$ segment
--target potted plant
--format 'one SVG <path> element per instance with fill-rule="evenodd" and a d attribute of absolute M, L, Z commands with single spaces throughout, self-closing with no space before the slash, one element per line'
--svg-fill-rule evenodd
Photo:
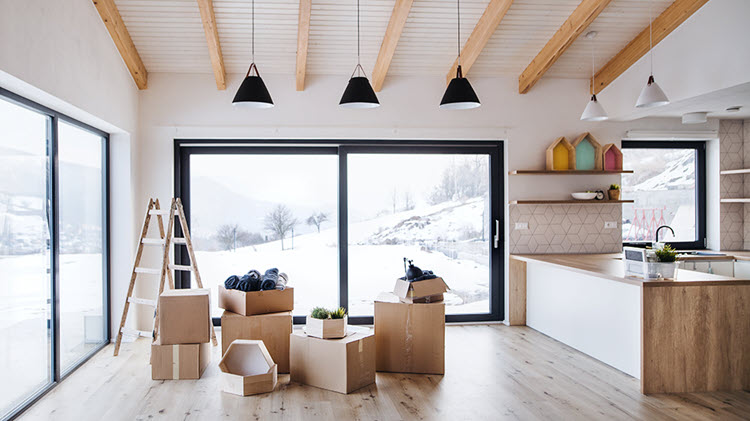
<path fill-rule="evenodd" d="M 653 250 L 658 262 L 649 262 L 649 277 L 653 277 L 674 278 L 675 273 L 677 266 L 676 258 L 677 252 L 674 248 L 667 244 L 666 244 L 660 249 Z"/>
<path fill-rule="evenodd" d="M 618 184 L 611 184 L 608 191 L 609 196 L 609 200 L 620 200 L 620 185 Z"/>
<path fill-rule="evenodd" d="M 322 307 L 315 307 L 307 317 L 306 320 L 305 333 L 309 336 L 325 339 L 342 338 L 346 336 L 347 329 L 348 317 L 344 308 L 340 307 L 334 310 L 328 310 Z"/>

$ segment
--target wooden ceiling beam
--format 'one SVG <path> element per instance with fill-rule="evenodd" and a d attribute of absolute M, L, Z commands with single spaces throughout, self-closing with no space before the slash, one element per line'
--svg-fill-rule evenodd
<path fill-rule="evenodd" d="M 597 72 L 595 76 L 596 84 L 596 92 L 600 92 L 640 59 L 649 52 L 649 27 L 647 26 L 625 47 Z M 652 43 L 655 46 L 705 4 L 709 0 L 676 0 L 666 10 L 653 20 Z M 592 93 L 594 86 L 589 86 Z"/>
<path fill-rule="evenodd" d="M 147 71 L 141 59 L 117 8 L 113 0 L 92 0 L 119 52 L 134 80 L 138 89 L 147 89 Z"/>
<path fill-rule="evenodd" d="M 199 7 L 203 26 L 208 46 L 211 63 L 218 90 L 226 90 L 226 73 L 223 58 L 213 6 L 213 0 L 198 0 Z"/>
<path fill-rule="evenodd" d="M 552 37 L 522 73 L 519 77 L 519 94 L 525 94 L 534 86 L 583 31 L 592 23 L 612 0 L 583 0 L 576 8 Z"/>
<path fill-rule="evenodd" d="M 396 0 L 391 15 L 379 52 L 373 71 L 373 89 L 377 92 L 381 91 L 386 76 L 398 43 L 414 0 Z"/>
<path fill-rule="evenodd" d="M 305 83 L 309 36 L 311 13 L 311 6 L 312 0 L 299 0 L 298 40 L 297 41 L 296 70 L 296 91 L 304 91 Z"/>
<path fill-rule="evenodd" d="M 461 60 L 462 72 L 464 77 L 478 58 L 480 54 L 506 14 L 514 0 L 491 0 L 476 25 L 474 29 L 461 50 Z M 454 62 L 446 76 L 446 83 L 449 83 L 456 75 L 458 63 L 458 57 Z"/>

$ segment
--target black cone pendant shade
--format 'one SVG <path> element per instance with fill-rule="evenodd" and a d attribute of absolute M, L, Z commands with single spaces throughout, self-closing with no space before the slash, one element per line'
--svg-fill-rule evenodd
<path fill-rule="evenodd" d="M 259 74 L 255 63 L 252 63 L 245 77 L 233 100 L 233 105 L 237 107 L 248 108 L 269 108 L 274 107 L 273 101 L 262 79 Z M 254 68 L 256 75 L 250 74 Z"/>
<path fill-rule="evenodd" d="M 451 80 L 442 98 L 440 105 L 441 109 L 455 110 L 462 109 L 470 109 L 479 107 L 481 105 L 475 92 L 467 79 L 462 76 L 461 66 L 457 66 L 457 76 Z"/>
<path fill-rule="evenodd" d="M 380 106 L 378 99 L 367 77 L 363 76 L 356 76 L 352 75 L 342 96 L 339 105 L 344 108 L 360 109 L 367 108 L 374 108 Z M 355 72 L 362 67 L 358 65 L 355 69 Z"/>

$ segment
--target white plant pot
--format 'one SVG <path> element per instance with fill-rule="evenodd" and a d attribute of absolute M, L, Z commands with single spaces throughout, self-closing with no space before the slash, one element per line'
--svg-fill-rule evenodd
<path fill-rule="evenodd" d="M 678 262 L 668 262 L 664 263 L 660 262 L 648 262 L 648 278 L 651 279 L 663 278 L 666 279 L 674 279 L 678 264 Z"/>

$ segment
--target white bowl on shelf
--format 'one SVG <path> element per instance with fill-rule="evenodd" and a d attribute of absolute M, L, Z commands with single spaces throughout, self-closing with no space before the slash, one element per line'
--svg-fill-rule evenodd
<path fill-rule="evenodd" d="M 595 192 L 573 192 L 575 193 L 571 193 L 571 195 L 574 199 L 579 200 L 592 200 L 596 198 L 597 193 Z"/>

